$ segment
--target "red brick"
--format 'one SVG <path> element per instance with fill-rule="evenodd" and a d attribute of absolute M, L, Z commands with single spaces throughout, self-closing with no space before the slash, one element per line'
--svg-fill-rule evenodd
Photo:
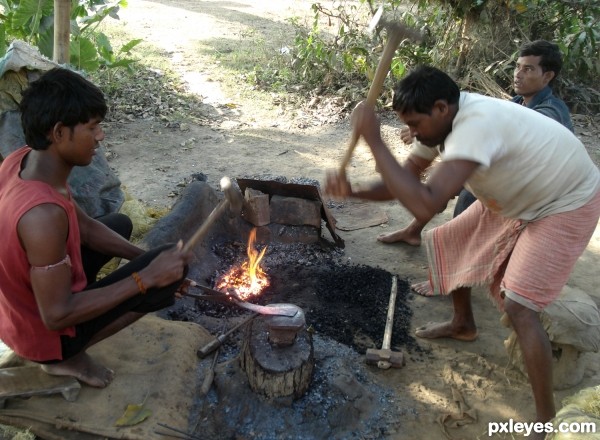
<path fill-rule="evenodd" d="M 270 208 L 270 219 L 272 223 L 299 226 L 306 225 L 316 227 L 320 229 L 321 225 L 321 202 L 319 201 L 293 197 L 286 197 L 275 195 L 271 197 Z"/>
<path fill-rule="evenodd" d="M 241 217 L 256 226 L 263 226 L 269 224 L 270 222 L 269 195 L 250 188 L 246 188 Z"/>

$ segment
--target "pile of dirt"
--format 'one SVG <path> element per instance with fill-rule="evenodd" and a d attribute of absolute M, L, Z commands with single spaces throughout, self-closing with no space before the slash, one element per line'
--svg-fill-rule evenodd
<path fill-rule="evenodd" d="M 406 400 L 383 383 L 380 376 L 374 374 L 371 367 L 365 366 L 364 357 L 348 347 L 319 334 L 313 336 L 313 340 L 316 363 L 311 384 L 305 395 L 294 401 L 289 398 L 267 399 L 251 391 L 244 372 L 240 368 L 236 357 L 228 359 L 220 354 L 214 386 L 206 398 L 197 400 L 197 407 L 192 409 L 194 434 L 204 439 L 212 440 L 252 438 L 257 440 L 370 439 L 381 439 L 402 431 L 402 417 L 416 418 L 419 412 L 412 403 Z"/>

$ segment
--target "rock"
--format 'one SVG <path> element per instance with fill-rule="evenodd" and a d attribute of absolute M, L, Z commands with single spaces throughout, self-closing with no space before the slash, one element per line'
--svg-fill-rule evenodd
<path fill-rule="evenodd" d="M 543 310 L 540 314 L 540 319 L 544 328 L 548 334 L 551 344 L 555 361 L 553 367 L 553 375 L 554 389 L 558 390 L 570 388 L 580 383 L 583 378 L 585 370 L 581 354 L 588 352 L 597 352 L 600 347 L 600 313 L 593 299 L 586 293 L 580 290 L 569 286 L 565 286 L 559 298 Z M 504 342 L 511 363 L 527 376 L 521 350 L 514 330 Z M 505 315 L 500 319 L 504 325 L 510 328 L 510 322 Z"/>

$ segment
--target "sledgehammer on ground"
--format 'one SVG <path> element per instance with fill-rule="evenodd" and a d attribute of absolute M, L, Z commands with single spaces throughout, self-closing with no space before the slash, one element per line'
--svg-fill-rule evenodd
<path fill-rule="evenodd" d="M 391 337 L 393 325 L 394 312 L 397 289 L 397 276 L 393 276 L 392 281 L 392 285 L 383 340 L 382 347 L 381 349 L 368 349 L 366 353 L 366 358 L 367 364 L 376 365 L 382 369 L 389 369 L 390 367 L 399 368 L 404 365 L 404 358 L 402 352 L 395 352 L 390 349 L 391 343 Z"/>

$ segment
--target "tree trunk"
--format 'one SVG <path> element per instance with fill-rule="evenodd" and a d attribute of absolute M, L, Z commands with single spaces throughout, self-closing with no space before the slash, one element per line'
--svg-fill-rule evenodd
<path fill-rule="evenodd" d="M 273 346 L 268 340 L 268 329 L 263 319 L 259 317 L 250 323 L 247 329 L 240 361 L 242 368 L 246 373 L 251 387 L 254 391 L 269 398 L 286 397 L 300 398 L 308 388 L 310 384 L 314 367 L 314 353 L 311 333 L 304 329 L 298 332 L 294 344 L 284 347 Z"/>
<path fill-rule="evenodd" d="M 472 43 L 472 39 L 471 34 L 474 26 L 476 22 L 476 14 L 473 12 L 469 12 L 462 18 L 461 23 L 461 28 L 460 35 L 459 52 L 455 69 L 458 75 L 462 73 L 467 57 L 471 49 Z"/>
<path fill-rule="evenodd" d="M 70 58 L 69 54 L 70 38 L 70 16 L 71 0 L 54 0 L 54 33 L 53 60 L 60 64 L 64 64 L 68 63 Z"/>

